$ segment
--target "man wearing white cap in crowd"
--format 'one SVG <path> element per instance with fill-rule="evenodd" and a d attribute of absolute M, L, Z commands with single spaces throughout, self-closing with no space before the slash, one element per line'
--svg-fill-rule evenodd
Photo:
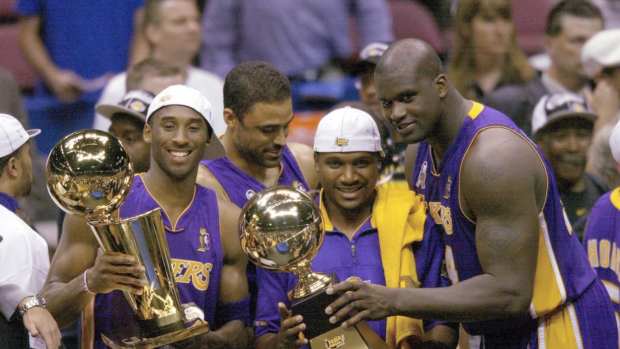
<path fill-rule="evenodd" d="M 606 182 L 610 189 L 620 184 L 620 177 L 610 153 L 608 141 L 613 127 L 620 117 L 620 29 L 614 29 L 600 32 L 587 41 L 582 50 L 582 62 L 587 73 L 597 84 L 589 103 L 599 118 L 594 129 L 594 138 L 589 157 L 588 170 Z"/>
<path fill-rule="evenodd" d="M 588 220 L 584 237 L 584 242 L 588 255 L 590 263 L 597 273 L 609 293 L 615 312 L 617 322 L 620 328 L 620 207 L 620 186 L 607 193 L 598 200 L 591 210 Z M 620 170 L 620 122 L 613 129 L 609 139 L 609 143 L 616 167 Z"/>
<path fill-rule="evenodd" d="M 562 202 L 574 232 L 582 239 L 586 221 L 589 211 L 598 198 L 609 189 L 600 179 L 586 172 L 587 154 L 592 141 L 592 132 L 596 118 L 596 114 L 589 110 L 584 99 L 570 93 L 559 93 L 543 96 L 534 109 L 532 120 L 532 130 L 534 138 L 540 146 L 550 163 L 555 175 Z"/>
<path fill-rule="evenodd" d="M 364 111 L 347 106 L 333 111 L 324 116 L 317 127 L 314 144 L 315 166 L 322 189 L 320 201 L 320 207 L 326 230 L 324 241 L 312 263 L 312 270 L 336 276 L 340 280 L 355 276 L 376 284 L 399 286 L 404 279 L 408 287 L 436 287 L 441 283 L 440 271 L 442 251 L 438 244 L 437 235 L 423 238 L 423 230 L 425 213 L 422 205 L 404 183 L 400 192 L 389 191 L 384 187 L 377 187 L 383 154 L 379 130 L 373 118 Z M 294 348 L 308 343 L 298 335 L 313 323 L 306 323 L 300 314 L 291 314 L 289 309 L 291 304 L 286 294 L 296 283 L 295 277 L 288 273 L 275 273 L 257 267 L 257 277 L 259 288 L 256 321 L 257 348 Z M 455 346 L 455 337 L 452 329 L 441 323 L 402 318 L 369 322 L 370 327 L 393 347 L 401 343 L 412 344 L 425 340 L 437 340 L 449 346 Z M 385 197 L 388 193 L 395 197 Z"/>
<path fill-rule="evenodd" d="M 182 303 L 193 303 L 201 310 L 211 329 L 209 333 L 198 338 L 193 344 L 199 347 L 245 348 L 247 340 L 244 329 L 248 319 L 248 298 L 245 257 L 240 248 L 237 230 L 238 208 L 227 202 L 218 203 L 214 192 L 195 183 L 198 168 L 205 146 L 213 131 L 209 124 L 212 118 L 211 104 L 199 91 L 182 85 L 172 85 L 158 94 L 148 108 L 143 139 L 151 145 L 151 164 L 147 173 L 135 175 L 129 194 L 118 211 L 121 218 L 136 216 L 156 208 L 161 208 L 176 283 Z M 73 229 L 64 233 L 58 249 L 58 258 L 52 263 L 49 280 L 45 288 L 50 310 L 62 324 L 69 322 L 94 298 L 94 331 L 83 334 L 83 347 L 105 348 L 101 338 L 102 333 L 114 340 L 136 335 L 131 310 L 120 291 L 141 292 L 144 285 L 143 268 L 135 258 L 124 254 L 108 252 L 97 255 L 97 242 L 84 226 L 82 231 Z"/>
<path fill-rule="evenodd" d="M 39 134 L 41 130 L 35 129 L 26 131 L 17 119 L 7 114 L 0 114 L 0 220 L 2 224 L 0 231 L 0 348 L 22 348 L 39 347 L 33 343 L 29 344 L 27 333 L 33 336 L 40 337 L 48 348 L 58 348 L 60 344 L 60 333 L 55 320 L 46 309 L 46 300 L 38 294 L 46 278 L 49 267 L 48 249 L 45 240 L 41 237 L 20 218 L 14 213 L 17 208 L 16 198 L 26 196 L 30 193 L 32 182 L 31 138 Z"/>

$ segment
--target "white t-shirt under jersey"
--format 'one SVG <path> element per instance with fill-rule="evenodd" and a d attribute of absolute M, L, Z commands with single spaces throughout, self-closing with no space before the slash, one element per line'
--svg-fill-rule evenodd
<path fill-rule="evenodd" d="M 197 89 L 207 98 L 212 105 L 214 119 L 212 127 L 216 135 L 222 135 L 226 128 L 223 118 L 223 83 L 221 79 L 208 71 L 193 67 L 189 67 L 188 76 L 186 83 L 187 86 Z M 125 86 L 126 82 L 126 73 L 120 73 L 112 78 L 105 87 L 97 104 L 115 104 L 119 103 L 126 92 Z M 107 131 L 110 125 L 110 120 L 96 113 L 93 126 L 96 129 Z"/>

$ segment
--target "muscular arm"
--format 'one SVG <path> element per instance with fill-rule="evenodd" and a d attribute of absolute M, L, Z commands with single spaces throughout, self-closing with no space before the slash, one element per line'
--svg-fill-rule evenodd
<path fill-rule="evenodd" d="M 318 185 L 318 179 L 314 165 L 314 153 L 311 147 L 304 144 L 298 143 L 288 143 L 289 148 L 293 154 L 301 170 L 306 181 L 310 187 L 310 189 L 316 189 Z"/>
<path fill-rule="evenodd" d="M 246 273 L 247 260 L 241 249 L 237 223 L 240 211 L 235 205 L 229 202 L 219 202 L 221 240 L 224 253 L 224 263 L 221 274 L 219 297 L 219 304 L 227 304 L 241 301 L 249 297 Z M 199 347 L 203 347 L 206 345 L 209 349 L 220 348 L 243 349 L 248 347 L 250 340 L 248 333 L 243 322 L 239 320 L 233 320 L 226 323 L 215 331 L 210 332 L 203 337 Z"/>
<path fill-rule="evenodd" d="M 98 245 L 94 237 L 83 218 L 67 214 L 64 219 L 62 236 L 50 267 L 48 277 L 42 291 L 48 302 L 48 309 L 56 319 L 61 327 L 70 324 L 77 318 L 84 307 L 94 297 L 82 289 L 82 273 L 94 263 L 96 257 Z"/>
<path fill-rule="evenodd" d="M 461 196 L 464 209 L 476 222 L 476 246 L 483 273 L 479 275 L 449 287 L 430 289 L 387 289 L 375 285 L 359 284 L 340 287 L 334 291 L 357 290 L 348 296 L 344 295 L 341 299 L 354 299 L 344 308 L 335 303 L 339 318 L 345 317 L 346 312 L 355 309 L 362 309 L 360 316 L 354 316 L 348 324 L 363 318 L 378 318 L 396 314 L 418 318 L 447 320 L 453 322 L 466 322 L 515 317 L 526 315 L 532 296 L 538 244 L 538 212 L 544 199 L 545 177 L 544 170 L 537 154 L 523 139 L 505 129 L 494 128 L 482 132 L 470 150 L 461 174 Z M 502 149 L 502 157 L 498 156 L 497 149 Z"/>

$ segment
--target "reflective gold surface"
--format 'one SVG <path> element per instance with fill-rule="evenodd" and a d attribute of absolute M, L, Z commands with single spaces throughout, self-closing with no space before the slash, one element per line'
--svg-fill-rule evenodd
<path fill-rule="evenodd" d="M 266 269 L 293 272 L 300 280 L 291 293 L 291 299 L 301 299 L 317 292 L 326 287 L 332 279 L 328 276 L 320 273 L 315 273 L 310 270 L 310 262 L 322 244 L 324 233 L 320 211 L 311 197 L 307 194 L 291 187 L 277 186 L 263 191 L 255 195 L 244 205 L 240 219 L 241 243 L 243 249 L 253 263 Z"/>
<path fill-rule="evenodd" d="M 124 253 L 134 256 L 145 269 L 147 284 L 140 295 L 123 291 L 125 298 L 136 315 L 140 329 L 140 337 L 122 339 L 118 347 L 137 348 L 155 347 L 176 342 L 208 332 L 208 324 L 202 320 L 186 329 L 187 320 L 180 302 L 170 261 L 169 249 L 165 231 L 159 208 L 131 218 L 120 220 L 114 218 L 113 214 L 118 209 L 130 190 L 133 177 L 133 171 L 127 154 L 117 139 L 108 133 L 95 130 L 82 130 L 69 135 L 56 144 L 49 155 L 47 166 L 48 189 L 55 203 L 68 213 L 85 216 L 91 229 L 103 250 Z"/>
<path fill-rule="evenodd" d="M 49 155 L 47 165 L 47 178 L 48 190 L 53 200 L 59 207 L 67 212 L 86 216 L 92 221 L 97 217 L 104 217 L 109 218 L 111 213 L 119 207 L 130 189 L 133 178 L 133 171 L 127 154 L 117 139 L 107 132 L 95 130 L 80 130 L 65 137 L 54 146 Z"/>

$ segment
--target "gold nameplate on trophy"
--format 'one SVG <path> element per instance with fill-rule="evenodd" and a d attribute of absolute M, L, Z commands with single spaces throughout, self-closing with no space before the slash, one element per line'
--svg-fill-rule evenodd
<path fill-rule="evenodd" d="M 327 295 L 325 291 L 328 285 L 335 281 L 333 277 L 321 273 L 311 272 L 310 263 L 323 242 L 324 232 L 320 211 L 310 196 L 304 192 L 291 187 L 278 186 L 263 191 L 255 195 L 244 205 L 240 219 L 242 248 L 252 262 L 258 266 L 270 270 L 291 272 L 295 274 L 299 281 L 289 293 L 289 298 L 292 303 L 292 313 L 303 315 L 306 326 L 304 333 L 309 340 L 311 349 L 344 349 L 387 348 L 387 344 L 364 322 L 350 328 L 344 329 L 338 324 L 328 323 L 329 316 L 324 313 L 325 307 L 338 297 L 334 295 Z"/>
<path fill-rule="evenodd" d="M 67 213 L 84 216 L 103 250 L 128 254 L 136 257 L 144 268 L 148 284 L 140 295 L 128 292 L 122 292 L 138 321 L 139 336 L 114 340 L 102 335 L 104 343 L 112 348 L 154 348 L 184 340 L 208 332 L 208 325 L 204 320 L 188 321 L 180 301 L 171 267 L 168 244 L 159 208 L 134 217 L 122 220 L 114 219 L 114 213 L 122 203 L 131 187 L 133 172 L 128 156 L 118 140 L 109 133 L 96 130 L 82 130 L 66 136 L 54 146 L 48 158 L 47 171 L 48 190 L 54 202 Z"/>

